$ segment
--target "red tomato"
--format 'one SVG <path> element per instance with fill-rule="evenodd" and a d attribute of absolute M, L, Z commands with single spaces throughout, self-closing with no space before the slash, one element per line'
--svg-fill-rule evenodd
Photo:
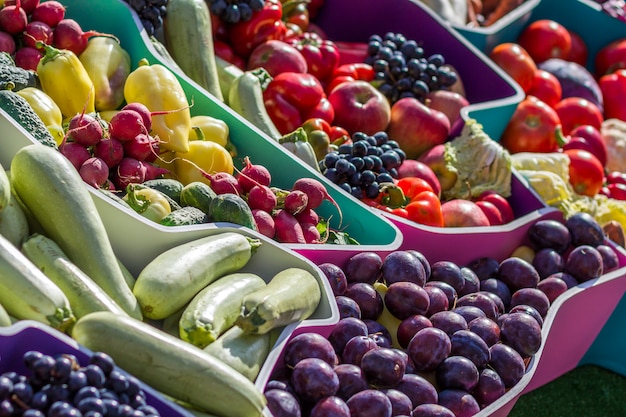
<path fill-rule="evenodd" d="M 525 49 L 516 43 L 502 43 L 495 46 L 489 55 L 489 57 L 520 85 L 525 93 L 532 87 L 535 72 L 537 68 L 536 64 Z"/>
<path fill-rule="evenodd" d="M 566 59 L 570 53 L 572 42 L 570 33 L 562 24 L 550 19 L 540 19 L 533 22 L 524 29 L 517 40 L 520 46 L 526 50 L 535 63 L 539 63 L 551 58 L 557 58 Z"/>
<path fill-rule="evenodd" d="M 585 67 L 588 57 L 588 47 L 584 39 L 577 33 L 569 29 L 568 29 L 571 39 L 572 43 L 569 55 L 568 54 L 567 60 L 570 61 L 575 62 Z"/>
<path fill-rule="evenodd" d="M 602 112 L 593 102 L 580 97 L 567 97 L 555 105 L 554 108 L 561 122 L 563 133 L 569 135 L 574 128 L 583 125 L 589 125 L 599 129 L 604 119 Z"/>
<path fill-rule="evenodd" d="M 431 191 L 424 191 L 414 197 L 409 204 L 405 207 L 409 219 L 417 223 L 430 226 L 443 227 L 443 213 L 441 207 L 441 203 L 437 195 Z"/>
<path fill-rule="evenodd" d="M 558 146 L 556 137 L 557 129 L 561 129 L 559 117 L 555 110 L 550 107 L 546 103 L 534 96 L 527 96 L 517 107 L 502 135 L 500 142 L 510 153 L 525 152 L 553 152 L 558 150 Z"/>
<path fill-rule="evenodd" d="M 541 69 L 536 69 L 533 83 L 527 94 L 532 95 L 543 101 L 551 107 L 553 107 L 562 99 L 562 87 L 559 80 L 551 73 Z"/>
<path fill-rule="evenodd" d="M 347 130 L 339 126 L 334 125 L 330 127 L 330 131 L 328 132 L 331 143 L 341 138 L 345 138 L 350 139 L 350 135 Z"/>
<path fill-rule="evenodd" d="M 626 68 L 626 38 L 621 38 L 613 41 L 604 46 L 596 53 L 594 61 L 595 61 L 595 70 L 597 77 L 612 73 L 617 69 Z"/>
<path fill-rule="evenodd" d="M 588 151 L 580 149 L 571 149 L 563 151 L 570 158 L 569 175 L 569 181 L 577 194 L 593 197 L 601 190 L 604 182 L 604 170 L 602 165 L 596 157 Z"/>
<path fill-rule="evenodd" d="M 410 200 L 414 198 L 419 194 L 424 191 L 429 191 L 434 192 L 433 188 L 430 185 L 427 181 L 421 178 L 415 177 L 406 177 L 398 180 L 396 184 L 403 192 L 405 196 Z"/>

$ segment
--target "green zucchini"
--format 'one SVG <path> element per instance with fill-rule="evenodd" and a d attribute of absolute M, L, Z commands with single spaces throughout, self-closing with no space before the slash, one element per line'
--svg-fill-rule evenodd
<path fill-rule="evenodd" d="M 246 334 L 240 327 L 234 326 L 225 332 L 215 341 L 204 348 L 204 351 L 214 356 L 234 369 L 253 382 L 257 377 L 270 351 L 270 333 L 260 334 Z"/>
<path fill-rule="evenodd" d="M 208 215 L 210 212 L 210 206 L 211 202 L 217 195 L 208 184 L 199 181 L 195 181 L 188 184 L 183 187 L 180 194 L 181 202 L 184 206 L 190 206 L 198 208 Z"/>
<path fill-rule="evenodd" d="M 257 230 L 255 219 L 249 206 L 243 198 L 236 194 L 227 193 L 225 194 L 220 194 L 211 200 L 208 208 L 209 212 L 209 220 L 213 222 L 228 222 L 247 227 L 253 230 Z"/>
<path fill-rule="evenodd" d="M 5 90 L 0 90 L 0 107 L 39 142 L 51 148 L 58 148 L 55 139 L 49 131 L 44 123 L 31 106 L 28 101 L 13 91 L 7 89 Z"/>
<path fill-rule="evenodd" d="M 160 392 L 185 402 L 198 409 L 222 417 L 260 417 L 266 402 L 262 393 L 253 383 L 216 358 L 196 347 L 162 331 L 142 321 L 108 312 L 95 312 L 83 317 L 77 321 L 72 331 L 72 336 L 77 342 L 91 350 L 104 352 L 110 355 L 119 366 Z"/>
<path fill-rule="evenodd" d="M 191 225 L 207 223 L 208 219 L 207 214 L 195 207 L 189 206 L 185 206 L 173 211 L 160 220 L 160 225 L 172 226 Z"/>
<path fill-rule="evenodd" d="M 6 310 L 1 304 L 0 306 L 0 327 L 7 327 L 14 323 L 13 322 L 10 316 Z"/>
<path fill-rule="evenodd" d="M 140 307 L 128 285 L 114 252 L 105 227 L 86 185 L 73 165 L 57 150 L 36 143 L 22 148 L 15 154 L 11 163 L 11 183 L 15 193 L 41 226 L 47 236 L 56 242 L 69 259 L 91 278 L 125 311 L 133 317 L 141 318 Z"/>
<path fill-rule="evenodd" d="M 224 232 L 197 239 L 174 247 L 162 253 L 146 265 L 137 278 L 133 291 L 141 306 L 144 316 L 148 318 L 158 320 L 166 318 L 187 304 L 200 291 L 212 282 L 224 275 L 238 271 L 246 265 L 261 243 L 259 239 L 252 239 L 237 232 Z"/>
<path fill-rule="evenodd" d="M 207 286 L 194 296 L 183 312 L 179 322 L 180 338 L 201 348 L 213 343 L 221 334 L 233 325 L 241 309 L 241 304 L 244 296 L 265 286 L 265 282 L 260 276 L 250 273 L 233 273 L 222 277 Z"/>
<path fill-rule="evenodd" d="M 181 193 L 183 188 L 183 184 L 179 181 L 175 179 L 169 178 L 159 178 L 161 179 L 156 179 L 145 181 L 141 184 L 143 185 L 159 191 L 166 195 L 176 202 L 177 204 L 181 205 Z"/>
<path fill-rule="evenodd" d="M 9 176 L 1 164 L 0 166 L 0 211 L 1 211 L 8 206 L 11 199 L 11 186 Z"/>
<path fill-rule="evenodd" d="M 231 87 L 236 79 L 242 75 L 244 71 L 235 65 L 220 57 L 216 55 L 215 58 L 217 69 L 219 83 L 222 94 L 223 95 L 225 104 L 229 104 L 229 92 Z"/>
<path fill-rule="evenodd" d="M 10 199 L 8 205 L 0 210 L 0 235 L 2 235 L 17 247 L 20 248 L 22 244 L 29 234 L 29 227 L 28 220 L 25 214 L 14 195 L 10 192 Z"/>
<path fill-rule="evenodd" d="M 284 270 L 275 275 L 266 286 L 244 297 L 240 314 L 236 321 L 236 325 L 242 328 L 247 334 L 261 334 L 266 333 L 273 329 L 308 318 L 317 308 L 321 299 L 321 291 L 319 282 L 311 273 L 303 269 L 292 267 Z"/>
<path fill-rule="evenodd" d="M 61 249 L 52 239 L 40 234 L 33 234 L 22 244 L 22 251 L 30 261 L 34 263 L 41 271 L 61 289 L 68 299 L 74 315 L 78 318 L 95 311 L 110 311 L 117 314 L 127 314 L 111 298 L 108 294 L 101 289 L 95 282 L 66 257 Z"/>
<path fill-rule="evenodd" d="M 7 313 L 19 319 L 29 319 L 41 322 L 63 331 L 73 324 L 76 320 L 71 308 L 69 301 L 61 289 L 55 284 L 40 270 L 18 249 L 4 237 L 0 235 L 0 304 L 6 309 Z"/>

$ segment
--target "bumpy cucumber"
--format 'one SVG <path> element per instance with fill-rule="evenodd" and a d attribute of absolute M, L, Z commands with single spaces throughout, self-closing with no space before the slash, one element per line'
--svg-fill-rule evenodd
<path fill-rule="evenodd" d="M 108 294 L 101 289 L 96 283 L 73 263 L 67 257 L 53 240 L 40 234 L 33 234 L 22 244 L 22 252 L 51 280 L 61 289 L 68 299 L 74 315 L 78 318 L 95 311 L 110 311 L 117 314 L 126 314 L 124 310 L 115 303 Z"/>
<path fill-rule="evenodd" d="M 163 218 L 159 223 L 166 226 L 173 226 L 192 225 L 206 223 L 208 222 L 208 216 L 201 210 L 195 207 L 190 206 L 186 206 L 173 211 Z"/>
<path fill-rule="evenodd" d="M 233 368 L 251 381 L 254 381 L 268 356 L 270 349 L 270 333 L 262 334 L 246 334 L 240 327 L 234 326 L 225 332 L 215 341 L 204 348 L 204 351 L 214 356 Z"/>
<path fill-rule="evenodd" d="M 128 285 L 114 252 L 105 227 L 86 185 L 72 164 L 58 151 L 49 147 L 33 144 L 22 148 L 15 154 L 11 163 L 11 183 L 15 193 L 44 230 L 46 235 L 56 242 L 69 259 L 90 277 L 121 307 L 129 314 L 137 318 L 141 317 L 140 307 Z"/>
<path fill-rule="evenodd" d="M 316 309 L 321 299 L 321 291 L 319 282 L 311 273 L 303 269 L 292 267 L 284 270 L 275 275 L 266 286 L 244 297 L 241 312 L 236 321 L 236 325 L 242 328 L 247 334 L 261 334 L 266 333 L 275 328 L 308 318 Z"/>
<path fill-rule="evenodd" d="M 36 140 L 45 145 L 53 148 L 57 148 L 57 144 L 55 139 L 47 128 L 42 120 L 33 109 L 26 99 L 11 90 L 0 90 L 0 107 L 20 125 L 33 136 Z"/>
<path fill-rule="evenodd" d="M 160 178 L 142 182 L 142 185 L 146 186 L 161 192 L 169 197 L 173 200 L 180 205 L 181 203 L 181 193 L 183 188 L 183 184 L 179 181 L 175 179 L 167 178 Z"/>
<path fill-rule="evenodd" d="M 162 331 L 142 321 L 108 312 L 95 312 L 83 317 L 77 321 L 72 331 L 73 338 L 92 351 L 100 351 L 109 354 L 119 366 L 148 384 L 160 392 L 189 404 L 195 408 L 222 417 L 260 417 L 265 404 L 265 398 L 253 383 L 216 358 L 196 347 Z"/>
<path fill-rule="evenodd" d="M 208 215 L 210 212 L 210 205 L 212 200 L 218 196 L 209 185 L 205 183 L 197 181 L 194 181 L 184 186 L 180 193 L 181 204 L 198 208 Z"/>
<path fill-rule="evenodd" d="M 220 194 L 210 200 L 208 208 L 209 214 L 209 220 L 213 222 L 228 222 L 244 226 L 256 231 L 257 229 L 256 223 L 250 207 L 244 199 L 236 194 L 226 193 L 224 194 Z"/>
<path fill-rule="evenodd" d="M 30 319 L 44 323 L 63 331 L 75 322 L 75 317 L 71 309 L 69 301 L 61 289 L 55 284 L 40 270 L 19 250 L 5 238 L 0 235 L 0 303 L 10 315 L 19 319 Z"/>
<path fill-rule="evenodd" d="M 241 304 L 244 296 L 265 286 L 265 282 L 260 276 L 250 273 L 234 273 L 222 277 L 210 284 L 198 293 L 185 308 L 179 321 L 180 338 L 202 348 L 212 343 L 224 332 L 233 325 L 241 309 Z"/>
<path fill-rule="evenodd" d="M 217 279 L 224 275 L 235 272 L 244 267 L 261 243 L 259 239 L 252 239 L 235 232 L 223 232 L 188 242 L 174 247 L 162 253 L 146 265 L 137 278 L 133 291 L 140 304 L 145 317 L 157 320 L 166 318 L 187 304 L 198 292 Z"/>
<path fill-rule="evenodd" d="M 36 72 L 27 70 L 14 65 L 0 64 L 0 89 L 11 89 L 14 91 L 18 91 L 24 88 L 28 87 L 41 88 L 41 86 Z"/>

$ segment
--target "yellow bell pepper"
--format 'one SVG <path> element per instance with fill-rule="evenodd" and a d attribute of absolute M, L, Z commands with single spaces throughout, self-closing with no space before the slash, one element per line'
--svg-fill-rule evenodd
<path fill-rule="evenodd" d="M 46 53 L 39 62 L 36 69 L 43 91 L 53 99 L 60 109 L 64 117 L 68 118 L 80 113 L 91 113 L 95 111 L 95 87 L 84 66 L 77 56 L 71 51 L 42 44 Z"/>
<path fill-rule="evenodd" d="M 41 89 L 33 87 L 27 87 L 15 92 L 25 99 L 31 106 L 35 112 L 41 119 L 59 146 L 62 142 L 64 137 L 63 120 L 63 116 L 60 109 L 53 99 Z"/>
<path fill-rule="evenodd" d="M 233 175 L 234 169 L 233 160 L 229 152 L 222 146 L 215 142 L 204 140 L 189 141 L 189 151 L 184 153 L 176 152 L 174 162 L 174 173 L 176 178 L 182 183 L 186 185 L 194 181 L 199 181 L 210 185 L 210 180 L 203 175 L 203 172 L 209 174 L 214 174 L 218 172 L 225 172 Z"/>
<path fill-rule="evenodd" d="M 85 68 L 95 87 L 95 109 L 99 111 L 116 109 L 124 102 L 124 84 L 131 70 L 130 57 L 127 51 L 122 48 L 118 40 L 112 37 L 103 37 L 91 37 L 84 51 L 80 54 L 79 58 Z"/>
<path fill-rule="evenodd" d="M 229 134 L 229 128 L 227 123 L 220 119 L 205 115 L 196 115 L 191 118 L 192 125 L 192 129 L 190 132 L 189 140 L 207 140 L 215 142 L 226 148 L 234 159 L 237 155 L 237 150 L 234 144 L 230 141 Z"/>
<path fill-rule="evenodd" d="M 160 148 L 164 150 L 170 150 L 183 153 L 189 151 L 189 133 L 192 128 L 189 106 L 185 92 L 173 72 L 161 64 L 150 65 L 147 60 L 142 59 L 138 67 L 129 74 L 124 87 L 124 96 L 127 103 L 137 102 L 146 105 L 151 112 L 166 112 L 166 114 L 155 114 L 152 118 L 152 132 L 160 139 Z"/>

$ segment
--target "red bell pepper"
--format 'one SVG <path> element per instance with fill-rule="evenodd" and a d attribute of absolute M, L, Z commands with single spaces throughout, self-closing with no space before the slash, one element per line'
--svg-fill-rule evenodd
<path fill-rule="evenodd" d="M 282 20 L 282 5 L 280 0 L 265 0 L 264 8 L 254 13 L 249 21 L 239 21 L 228 28 L 228 32 L 230 43 L 237 54 L 245 59 L 247 58 L 255 47 L 268 40 L 283 40 L 285 36 L 286 30 L 285 24 Z"/>
<path fill-rule="evenodd" d="M 299 36 L 293 37 L 288 39 L 289 43 L 298 49 L 304 57 L 307 62 L 308 72 L 316 77 L 323 82 L 332 76 L 339 62 L 339 51 L 333 41 L 323 38 L 317 34 L 312 32 L 306 32 Z"/>
<path fill-rule="evenodd" d="M 626 68 L 626 38 L 619 38 L 607 44 L 599 50 L 594 59 L 595 69 L 596 75 L 598 78 L 611 73 L 619 69 Z"/>
<path fill-rule="evenodd" d="M 216 55 L 221 58 L 235 65 L 242 70 L 246 70 L 246 64 L 244 60 L 240 57 L 236 55 L 233 49 L 228 43 L 221 41 L 217 39 L 214 39 L 214 50 Z"/>
<path fill-rule="evenodd" d="M 626 97 L 626 69 L 620 69 L 610 74 L 602 76 L 598 81 L 604 102 L 604 118 L 606 119 L 615 118 L 626 121 L 626 107 L 624 104 L 624 97 Z"/>

